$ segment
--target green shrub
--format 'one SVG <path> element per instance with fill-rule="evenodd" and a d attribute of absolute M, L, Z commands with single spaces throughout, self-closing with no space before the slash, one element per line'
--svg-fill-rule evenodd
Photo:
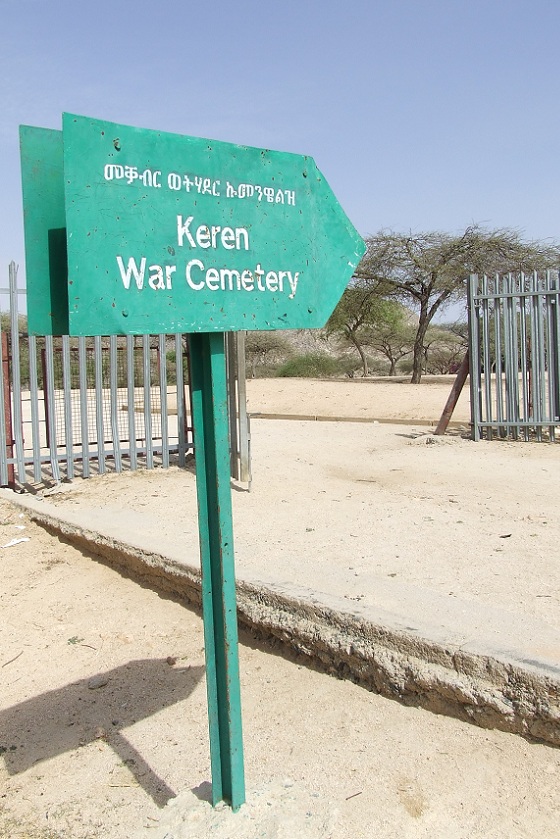
<path fill-rule="evenodd" d="M 341 365 L 338 359 L 319 353 L 309 353 L 295 356 L 284 363 L 277 372 L 278 377 L 298 377 L 323 378 L 333 376 L 341 375 Z"/>

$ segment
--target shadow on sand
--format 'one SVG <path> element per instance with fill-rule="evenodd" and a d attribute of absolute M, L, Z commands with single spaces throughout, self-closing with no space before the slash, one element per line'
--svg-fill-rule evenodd
<path fill-rule="evenodd" d="M 181 668 L 173 667 L 164 659 L 135 660 L 116 668 L 67 685 L 27 700 L 0 712 L 0 752 L 11 776 L 21 772 L 40 762 L 78 748 L 98 739 L 105 740 L 132 772 L 138 783 L 160 808 L 176 795 L 153 770 L 121 732 L 125 728 L 187 698 L 205 674 L 203 666 Z"/>

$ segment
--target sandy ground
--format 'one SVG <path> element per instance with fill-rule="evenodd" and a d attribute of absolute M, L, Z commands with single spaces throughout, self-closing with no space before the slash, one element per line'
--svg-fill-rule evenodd
<path fill-rule="evenodd" d="M 268 379 L 255 379 L 247 381 L 247 406 L 250 413 L 262 413 L 367 419 L 410 421 L 437 424 L 447 401 L 455 376 L 425 376 L 419 391 L 418 386 L 410 384 L 408 378 L 363 379 L 359 378 L 338 381 L 320 380 Z M 468 424 L 470 417 L 469 389 L 468 380 L 458 399 L 452 418 L 454 424 Z"/>
<path fill-rule="evenodd" d="M 5 500 L 0 500 L 0 545 L 26 537 L 30 539 L 2 549 L 0 751 L 0 836 L 20 839 L 236 837 L 385 837 L 463 839 L 557 836 L 560 768 L 559 750 L 508 734 L 484 730 L 391 701 L 309 669 L 262 648 L 243 634 L 240 648 L 248 803 L 239 814 L 213 811 L 205 799 L 210 782 L 201 619 L 196 613 L 129 580 L 32 524 Z M 440 595 L 525 613 L 558 628 L 559 573 L 557 563 L 560 448 L 545 444 L 473 443 L 456 432 L 436 442 L 416 420 L 439 416 L 451 384 L 415 388 L 412 408 L 401 408 L 408 386 L 390 382 L 390 398 L 371 383 L 272 382 L 249 382 L 249 408 L 252 412 L 347 416 L 374 410 L 369 418 L 411 413 L 409 425 L 252 420 L 254 488 L 233 493 L 238 573 L 292 582 L 364 602 L 379 579 L 427 588 Z M 190 562 L 196 549 L 193 474 L 186 469 L 105 476 L 62 486 L 44 501 L 110 518 L 125 513 L 140 543 L 179 539 Z"/>

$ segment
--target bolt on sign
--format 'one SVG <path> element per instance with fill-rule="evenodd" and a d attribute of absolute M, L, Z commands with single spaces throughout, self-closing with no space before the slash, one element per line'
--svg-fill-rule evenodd
<path fill-rule="evenodd" d="M 23 126 L 20 130 L 24 208 L 29 330 L 38 334 L 105 335 L 189 332 L 192 396 L 213 804 L 225 800 L 237 811 L 245 798 L 229 458 L 227 389 L 223 333 L 227 331 L 322 327 L 334 309 L 366 247 L 311 158 L 141 129 L 65 114 L 62 132 Z"/>
<path fill-rule="evenodd" d="M 39 334 L 67 331 L 71 335 L 128 334 L 288 329 L 324 326 L 364 252 L 364 243 L 344 213 L 320 171 L 310 157 L 130 127 L 64 113 L 62 132 L 22 126 L 21 139 L 28 292 L 38 305 L 29 311 L 30 330 Z"/>

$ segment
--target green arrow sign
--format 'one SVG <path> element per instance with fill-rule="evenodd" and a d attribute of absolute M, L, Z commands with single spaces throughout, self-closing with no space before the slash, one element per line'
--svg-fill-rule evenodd
<path fill-rule="evenodd" d="M 64 198 L 67 236 L 69 332 L 75 335 L 232 331 L 236 330 L 322 327 L 331 314 L 365 249 L 363 241 L 342 210 L 323 176 L 309 157 L 141 129 L 65 114 L 62 133 Z M 33 187 L 36 170 L 27 176 L 24 164 L 24 206 L 26 180 L 30 197 L 41 204 L 44 192 Z"/>
<path fill-rule="evenodd" d="M 21 129 L 22 173 L 24 200 L 29 329 L 41 335 L 61 331 L 77 336 L 189 332 L 195 443 L 213 802 L 228 801 L 236 811 L 245 800 L 229 462 L 226 380 L 223 331 L 322 327 L 333 310 L 366 248 L 311 158 L 134 128 L 65 114 L 62 133 L 27 127 Z"/>

